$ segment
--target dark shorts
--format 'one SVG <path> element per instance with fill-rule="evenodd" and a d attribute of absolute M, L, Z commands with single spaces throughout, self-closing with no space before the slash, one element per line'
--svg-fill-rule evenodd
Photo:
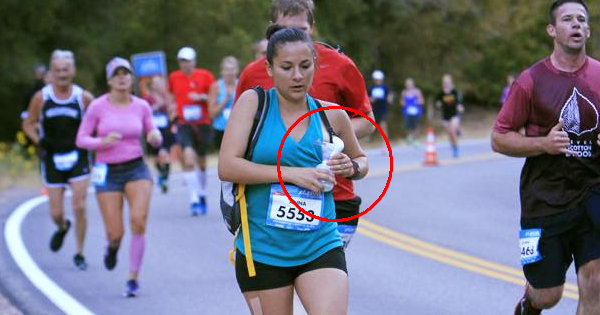
<path fill-rule="evenodd" d="M 236 253 L 236 276 L 241 292 L 273 289 L 288 286 L 294 283 L 296 278 L 305 273 L 313 270 L 325 268 L 332 268 L 339 269 L 347 273 L 345 254 L 341 246 L 327 252 L 313 261 L 302 265 L 291 267 L 278 267 L 260 263 L 255 261 L 256 276 L 250 278 L 249 276 L 245 257 L 238 249 Z"/>
<path fill-rule="evenodd" d="M 77 149 L 76 150 L 64 153 L 59 153 L 51 154 L 47 152 L 41 152 L 41 168 L 42 180 L 45 186 L 50 187 L 65 187 L 71 182 L 72 182 L 89 178 L 90 170 L 88 152 L 89 151 Z M 63 158 L 68 157 L 68 153 L 75 154 L 78 158 L 71 163 Z M 61 164 L 61 158 L 57 155 L 61 155 L 63 156 Z M 59 164 L 55 163 L 56 160 Z"/>
<path fill-rule="evenodd" d="M 584 264 L 592 260 L 600 258 L 600 232 L 593 225 L 588 209 L 588 201 L 594 198 L 589 193 L 585 200 L 578 206 L 566 212 L 538 218 L 521 218 L 521 229 L 542 228 L 542 235 L 539 241 L 539 251 L 542 256 L 540 261 L 522 266 L 527 280 L 533 287 L 538 289 L 556 287 L 565 283 L 565 275 L 571 263 L 575 261 L 576 272 Z M 600 212 L 600 204 L 596 204 L 594 210 Z"/>
<path fill-rule="evenodd" d="M 373 106 L 373 113 L 376 123 L 380 123 L 382 121 L 386 121 L 389 113 L 389 106 L 387 105 L 385 106 Z"/>
<path fill-rule="evenodd" d="M 146 143 L 147 151 L 149 154 L 154 156 L 158 155 L 159 150 L 165 150 L 168 152 L 170 151 L 172 146 L 177 142 L 177 138 L 175 133 L 171 132 L 170 128 L 166 128 L 162 129 L 158 129 L 161 133 L 163 141 L 162 142 L 159 148 L 156 148 Z"/>
<path fill-rule="evenodd" d="M 335 201 L 336 219 L 341 219 L 350 217 L 360 213 L 360 206 L 362 201 L 360 197 L 356 196 L 354 199 L 346 200 Z M 354 225 L 354 226 L 358 225 L 359 217 L 351 220 L 337 223 L 340 225 Z"/>
<path fill-rule="evenodd" d="M 147 166 L 141 157 L 130 161 L 116 164 L 108 164 L 108 169 L 105 185 L 95 185 L 96 193 L 111 192 L 124 192 L 126 183 L 141 180 L 146 180 L 153 181 L 152 176 Z"/>
<path fill-rule="evenodd" d="M 405 115 L 404 118 L 405 129 L 409 131 L 412 131 L 416 129 L 417 128 L 420 121 L 421 116 L 419 115 Z"/>
<path fill-rule="evenodd" d="M 442 121 L 447 122 L 454 118 L 455 117 L 460 117 L 456 108 L 443 108 L 442 111 Z"/>
<path fill-rule="evenodd" d="M 204 156 L 211 144 L 212 130 L 212 126 L 207 124 L 193 125 L 181 124 L 183 125 L 178 125 L 178 134 L 177 134 L 179 142 L 182 148 L 191 147 L 195 150 L 196 154 L 200 156 Z"/>
<path fill-rule="evenodd" d="M 214 129 L 214 141 L 215 147 L 219 150 L 221 146 L 222 140 L 224 133 L 224 131 L 222 131 Z"/>

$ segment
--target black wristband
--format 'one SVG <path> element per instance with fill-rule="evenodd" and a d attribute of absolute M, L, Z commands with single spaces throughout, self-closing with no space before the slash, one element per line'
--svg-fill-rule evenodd
<path fill-rule="evenodd" d="M 354 172 L 352 176 L 348 177 L 348 178 L 353 180 L 361 178 L 360 177 L 360 167 L 358 163 L 353 160 L 351 160 L 351 161 L 353 168 Z"/>

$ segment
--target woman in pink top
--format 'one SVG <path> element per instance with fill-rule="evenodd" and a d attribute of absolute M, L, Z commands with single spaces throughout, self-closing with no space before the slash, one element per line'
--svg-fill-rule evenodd
<path fill-rule="evenodd" d="M 130 94 L 133 81 L 132 69 L 128 61 L 115 56 L 106 66 L 107 78 L 110 92 L 99 97 L 92 102 L 79 128 L 76 142 L 79 147 L 96 151 L 96 159 L 92 174 L 92 182 L 95 186 L 97 199 L 103 216 L 108 242 L 104 258 L 104 264 L 109 271 L 116 266 L 117 253 L 124 233 L 123 212 L 124 196 L 129 204 L 131 237 L 130 250 L 130 277 L 126 285 L 125 297 L 136 297 L 139 288 L 137 278 L 145 247 L 145 230 L 152 188 L 152 177 L 143 159 L 141 137 L 144 133 L 149 144 L 158 148 L 162 141 L 161 134 L 152 122 L 152 110 L 146 101 Z"/>

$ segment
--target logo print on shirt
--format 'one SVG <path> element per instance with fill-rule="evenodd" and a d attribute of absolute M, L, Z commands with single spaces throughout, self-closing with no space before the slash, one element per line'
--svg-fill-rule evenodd
<path fill-rule="evenodd" d="M 573 153 L 566 153 L 566 157 L 573 156 L 582 158 L 590 158 L 593 154 L 593 143 L 595 139 L 590 139 L 589 136 L 583 137 L 581 136 L 597 129 L 599 122 L 599 114 L 595 106 L 589 99 L 579 92 L 577 88 L 573 88 L 573 92 L 568 99 L 561 111 L 560 116 L 564 125 L 563 130 L 568 133 L 571 139 L 568 149 Z"/>
<path fill-rule="evenodd" d="M 566 132 L 581 136 L 582 134 L 596 130 L 598 126 L 599 114 L 595 106 L 589 99 L 579 92 L 577 88 L 573 88 L 573 92 L 565 104 L 561 111 L 560 116 L 563 120 L 564 127 L 563 127 Z M 590 118 L 595 121 L 591 122 L 589 120 Z M 593 115 L 595 116 L 588 116 Z"/>

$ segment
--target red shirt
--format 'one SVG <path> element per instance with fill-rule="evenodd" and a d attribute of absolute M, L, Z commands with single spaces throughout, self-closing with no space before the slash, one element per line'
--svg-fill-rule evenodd
<path fill-rule="evenodd" d="M 188 93 L 193 92 L 208 95 L 210 87 L 213 83 L 216 80 L 210 71 L 203 69 L 194 69 L 191 75 L 188 76 L 180 70 L 173 71 L 169 76 L 169 88 L 175 99 L 179 124 L 210 124 L 211 121 L 208 110 L 208 103 L 205 101 L 197 102 L 191 101 L 188 97 Z"/>
<path fill-rule="evenodd" d="M 315 47 L 317 54 L 316 68 L 311 88 L 308 93 L 315 98 L 355 109 L 367 114 L 372 111 L 363 77 L 359 70 L 351 59 L 334 49 L 315 42 Z M 265 65 L 266 58 L 264 57 L 247 65 L 240 75 L 236 91 L 236 100 L 246 90 L 258 85 L 266 89 L 271 89 L 274 85 L 273 80 L 268 75 Z M 337 184 L 334 188 L 334 200 L 349 200 L 355 197 L 352 181 L 337 175 L 336 179 Z M 349 112 L 350 117 L 356 117 L 356 114 Z"/>
<path fill-rule="evenodd" d="M 494 128 L 497 133 L 517 132 L 521 127 L 525 128 L 527 137 L 539 137 L 546 136 L 559 119 L 563 118 L 563 130 L 567 132 L 571 141 L 570 150 L 575 151 L 575 156 L 555 155 L 544 154 L 527 158 L 521 174 L 521 183 L 520 188 L 522 217 L 539 217 L 567 211 L 578 205 L 591 185 L 600 184 L 600 154 L 596 141 L 599 132 L 600 92 L 600 62 L 588 57 L 583 67 L 575 72 L 569 73 L 558 70 L 553 66 L 549 58 L 544 59 L 522 73 L 515 81 L 510 89 L 509 95 L 498 116 Z"/>

